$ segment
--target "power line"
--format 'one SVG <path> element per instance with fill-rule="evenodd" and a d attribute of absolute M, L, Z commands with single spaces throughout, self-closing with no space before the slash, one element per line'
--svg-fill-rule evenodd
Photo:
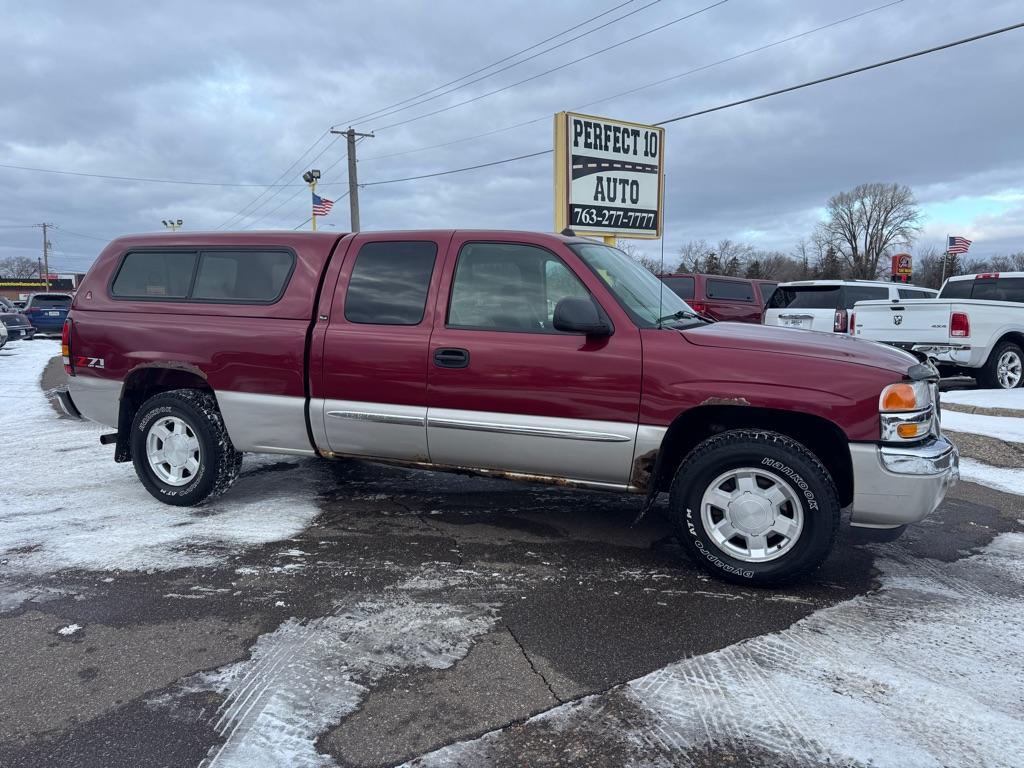
<path fill-rule="evenodd" d="M 820 78 L 755 96 L 656 122 L 652 125 L 665 125 L 760 100 L 886 66 L 998 35 L 1024 27 L 1024 22 L 1019 23 L 900 56 Z M 553 153 L 551 149 L 536 152 L 467 167 L 402 178 L 392 179 L 376 182 L 366 182 L 360 186 L 395 183 L 457 173 L 516 161 Z"/>
<path fill-rule="evenodd" d="M 461 168 L 402 178 L 362 183 L 360 187 L 366 187 L 422 179 L 468 171 L 512 162 L 543 155 L 550 154 L 553 150 L 550 149 L 504 159 Z"/>
<path fill-rule="evenodd" d="M 296 198 L 303 190 L 299 190 L 270 211 L 264 214 L 259 218 L 245 226 L 246 229 L 253 229 L 256 225 L 270 216 Z M 334 202 L 344 199 L 349 194 L 347 190 L 338 197 Z"/>
<path fill-rule="evenodd" d="M 290 184 L 270 184 L 219 182 L 139 177 L 101 174 L 32 167 L 0 163 L 0 168 L 64 175 L 123 181 L 204 186 L 225 187 L 272 188 L 280 186 L 289 187 L 302 185 Z"/>
<path fill-rule="evenodd" d="M 306 154 L 313 150 L 325 137 L 330 135 L 329 129 L 321 134 L 307 149 L 303 151 L 297 159 L 276 178 L 275 183 L 279 182 L 283 179 L 295 168 L 301 163 Z M 247 204 L 237 213 L 230 217 L 214 229 L 220 229 L 225 227 L 230 223 L 239 222 L 245 217 L 244 214 L 266 194 L 268 190 L 264 190 Z M 321 153 L 331 146 L 335 139 L 332 139 Z"/>
<path fill-rule="evenodd" d="M 628 0 L 604 12 L 544 40 L 480 69 L 430 90 L 367 114 L 346 122 L 354 122 L 436 91 L 497 65 L 570 32 L 635 1 Z M 247 218 L 254 216 L 256 212 L 279 194 L 280 190 L 275 191 L 269 198 L 260 203 L 269 190 L 265 190 L 251 200 L 238 212 L 216 227 L 218 230 L 234 224 L 239 224 Z M 315 140 L 274 182 L 278 182 L 299 165 L 307 154 L 329 134 L 330 128 Z M 312 164 L 339 139 L 336 135 L 321 152 L 307 163 Z M 268 214 L 264 214 L 259 220 L 265 219 Z M 335 167 L 336 163 L 329 167 Z"/>
<path fill-rule="evenodd" d="M 576 110 L 612 100 L 676 80 L 792 41 L 888 8 L 903 2 L 905 0 L 894 0 L 883 5 L 801 32 L 683 72 L 612 95 L 582 104 L 572 108 Z M 449 146 L 511 130 L 551 119 L 550 113 L 536 118 L 447 142 L 391 153 L 363 158 L 362 162 L 406 155 Z"/>
<path fill-rule="evenodd" d="M 364 122 L 369 119 L 380 119 L 435 100 L 519 66 L 599 31 L 641 12 L 662 1 L 660 0 L 653 0 L 638 8 L 595 27 L 589 30 L 529 56 L 471 80 L 462 83 L 441 93 L 435 94 L 394 109 L 386 107 L 376 112 L 361 116 L 351 121 L 342 121 L 351 123 Z M 590 19 L 544 41 L 525 50 L 529 50 L 569 32 L 610 12 L 606 12 Z M 453 84 L 505 61 L 519 54 L 515 54 L 496 63 L 449 83 Z M 432 92 L 428 90 L 423 96 Z M 412 99 L 407 99 L 403 101 L 412 101 Z"/>
<path fill-rule="evenodd" d="M 770 92 L 661 121 L 654 125 L 663 125 L 725 109 L 797 90 L 886 66 L 983 39 L 1024 27 L 1024 22 L 1022 22 L 995 30 L 954 41 L 926 49 L 846 71 Z"/>
<path fill-rule="evenodd" d="M 503 58 L 448 82 L 376 110 L 354 118 L 339 121 L 334 125 L 343 124 L 354 124 L 359 121 L 381 116 L 377 114 L 435 92 L 499 65 L 586 25 L 636 1 L 626 0 L 601 13 L 591 17 L 577 24 Z M 654 2 L 615 20 L 616 21 L 638 12 L 654 4 Z M 603 27 L 599 27 L 585 34 L 588 34 Z M 518 63 L 530 60 L 526 59 Z M 494 72 L 489 76 L 498 73 Z"/>
<path fill-rule="evenodd" d="M 383 126 L 375 128 L 375 132 L 385 130 L 413 122 L 445 112 L 508 90 L 540 78 L 620 47 L 706 12 L 729 1 L 727 0 L 718 0 L 709 5 L 621 41 L 550 69 L 496 89 L 436 110 Z"/>
<path fill-rule="evenodd" d="M 108 242 L 113 238 L 106 238 L 88 234 L 80 233 L 66 229 L 60 226 L 55 226 L 55 228 L 65 234 L 69 234 L 73 236 L 95 240 L 103 242 Z"/>

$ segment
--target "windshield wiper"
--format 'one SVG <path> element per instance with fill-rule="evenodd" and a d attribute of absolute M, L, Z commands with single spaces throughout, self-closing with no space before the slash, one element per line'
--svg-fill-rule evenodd
<path fill-rule="evenodd" d="M 662 327 L 664 322 L 690 318 L 698 320 L 707 323 L 711 323 L 715 322 L 713 319 L 688 310 L 679 310 L 679 311 L 657 319 L 655 324 L 659 327 Z"/>

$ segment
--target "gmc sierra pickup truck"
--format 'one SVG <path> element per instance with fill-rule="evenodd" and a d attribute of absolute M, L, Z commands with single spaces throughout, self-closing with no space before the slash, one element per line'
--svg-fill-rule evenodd
<path fill-rule="evenodd" d="M 225 491 L 238 475 L 242 452 L 364 458 L 423 468 L 463 471 L 577 487 L 646 494 L 648 506 L 664 491 L 685 549 L 708 571 L 746 584 L 794 579 L 819 565 L 831 549 L 846 506 L 853 523 L 892 537 L 933 511 L 957 476 L 958 454 L 940 432 L 936 370 L 905 351 L 853 339 L 704 319 L 642 267 L 616 249 L 569 234 L 447 230 L 374 233 L 183 233 L 121 237 L 105 247 L 80 287 L 64 331 L 63 350 L 69 381 L 66 406 L 116 430 L 100 438 L 115 445 L 115 461 L 133 461 L 138 477 L 151 494 L 167 504 L 195 505 Z"/>

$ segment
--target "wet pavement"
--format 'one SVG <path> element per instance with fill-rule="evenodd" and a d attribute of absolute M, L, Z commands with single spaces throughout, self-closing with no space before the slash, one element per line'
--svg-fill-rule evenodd
<path fill-rule="evenodd" d="M 962 483 L 934 516 L 892 545 L 866 544 L 846 530 L 825 566 L 804 583 L 783 589 L 752 589 L 711 580 L 681 556 L 670 525 L 657 513 L 632 526 L 640 499 L 346 461 L 247 459 L 237 487 L 210 508 L 176 509 L 149 502 L 128 465 L 114 465 L 96 430 L 49 411 L 24 415 L 67 437 L 36 448 L 52 474 L 20 498 L 7 492 L 0 518 L 21 515 L 29 521 L 7 521 L 11 546 L 0 548 L 0 766 L 395 765 L 423 756 L 423 765 L 741 765 L 887 762 L 826 737 L 829 719 L 791 712 L 819 689 L 772 668 L 777 650 L 806 649 L 786 663 L 835 682 L 839 716 L 872 722 L 901 691 L 919 691 L 921 681 L 906 666 L 927 668 L 931 641 L 921 626 L 973 626 L 978 616 L 957 612 L 964 603 L 1003 617 L 963 640 L 966 648 L 985 640 L 992 653 L 974 650 L 980 674 L 1006 663 L 1004 644 L 1021 638 L 1019 573 L 1008 569 L 1024 517 L 1021 498 Z M 83 484 L 81 506 L 62 484 L 62 467 L 77 456 L 94 464 L 95 485 Z M 959 749 L 949 764 L 991 764 L 990 753 Z M 992 682 L 986 712 L 1008 708 Z M 713 679 L 740 698 L 707 693 Z M 919 728 L 910 718 L 884 737 Z M 972 728 L 1017 724 L 992 717 Z M 51 367 L 42 384 L 48 390 L 61 375 Z M 285 519 L 278 527 L 252 523 L 277 515 Z M 906 647 L 907 661 L 897 663 L 894 642 Z M 879 677 L 894 690 L 875 689 Z"/>

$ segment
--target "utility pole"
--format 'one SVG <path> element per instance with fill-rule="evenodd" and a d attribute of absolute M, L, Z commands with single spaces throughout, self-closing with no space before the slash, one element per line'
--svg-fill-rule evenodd
<path fill-rule="evenodd" d="M 50 289 L 48 261 L 48 254 L 50 244 L 48 240 L 48 228 L 54 225 L 47 223 L 40 223 L 43 235 L 43 249 L 42 254 L 44 274 L 41 276 L 45 282 L 45 289 L 48 293 Z"/>
<path fill-rule="evenodd" d="M 347 142 L 348 178 L 350 209 L 351 232 L 360 232 L 358 191 L 356 149 L 356 137 L 373 137 L 373 133 L 360 133 L 349 127 L 347 131 L 340 131 L 331 129 L 331 133 L 346 136 Z"/>

